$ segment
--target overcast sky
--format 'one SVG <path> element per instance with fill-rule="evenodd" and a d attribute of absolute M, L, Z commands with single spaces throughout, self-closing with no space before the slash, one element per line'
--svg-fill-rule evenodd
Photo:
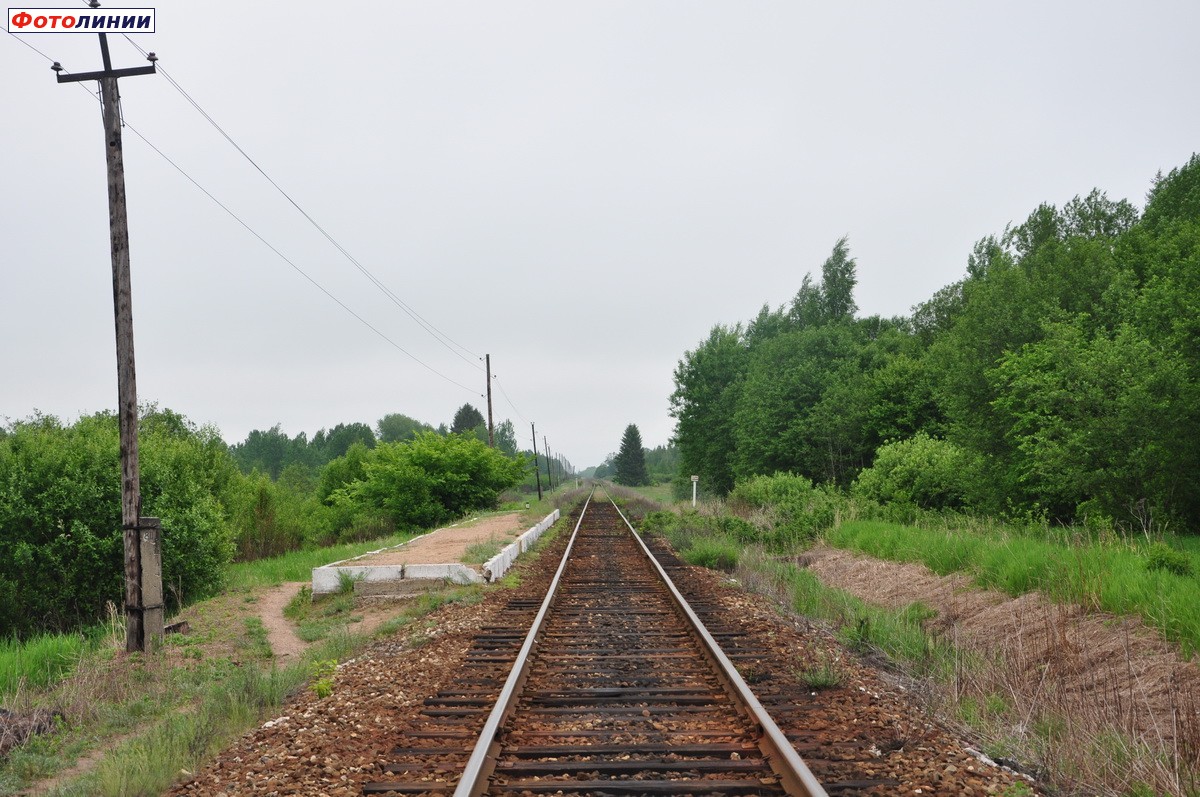
<path fill-rule="evenodd" d="M 497 417 L 512 418 L 527 439 L 530 419 L 580 468 L 617 449 L 625 424 L 637 422 L 648 447 L 667 442 L 674 425 L 667 412 L 674 365 L 715 324 L 746 320 L 764 303 L 785 303 L 844 234 L 858 263 L 857 301 L 863 314 L 899 315 L 962 275 L 972 242 L 1025 218 L 1042 200 L 1060 204 L 1095 187 L 1141 206 L 1155 172 L 1182 165 L 1200 146 L 1196 2 L 994 2 L 550 1 L 275 3 L 214 1 L 159 5 L 156 34 L 132 37 L 332 236 L 415 311 L 471 353 L 494 357 Z M 139 396 L 218 427 L 230 443 L 279 422 L 289 435 L 399 411 L 437 425 L 464 403 L 482 404 L 483 371 L 425 333 L 312 228 L 161 75 L 121 79 L 125 120 L 293 262 L 402 348 L 464 388 L 427 370 L 381 339 L 301 277 L 130 131 L 125 134 Z M 59 85 L 34 46 L 75 73 L 100 68 L 96 36 L 0 35 L 0 417 L 23 419 L 36 410 L 69 418 L 115 406 L 116 388 L 104 151 L 98 102 L 78 85 Z M 115 67 L 145 63 L 128 41 L 111 42 Z"/>

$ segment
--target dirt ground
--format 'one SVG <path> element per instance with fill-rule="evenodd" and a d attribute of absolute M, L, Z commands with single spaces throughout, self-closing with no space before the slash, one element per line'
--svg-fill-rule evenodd
<path fill-rule="evenodd" d="M 883 561 L 820 545 L 798 559 L 826 585 L 845 590 L 866 601 L 898 610 L 918 601 L 938 612 L 923 625 L 959 646 L 991 659 L 1002 652 L 1012 679 L 1011 692 L 1025 689 L 1050 703 L 1076 711 L 1085 706 L 1096 722 L 1134 730 L 1143 738 L 1172 748 L 1177 736 L 1191 736 L 1195 729 L 1180 726 L 1182 722 L 1199 723 L 1200 668 L 1193 662 L 1184 661 L 1173 647 L 1137 619 L 1085 611 L 1081 606 L 1054 604 L 1035 592 L 1014 598 L 997 591 L 980 589 L 965 575 L 939 576 L 922 565 Z"/>
<path fill-rule="evenodd" d="M 283 615 L 283 610 L 306 582 L 286 582 L 263 592 L 258 602 L 259 616 L 267 630 L 269 643 L 275 657 L 281 661 L 287 661 L 301 654 L 308 645 L 297 636 L 294 625 Z"/>
<path fill-rule="evenodd" d="M 521 522 L 522 512 L 512 512 L 474 519 L 455 526 L 437 530 L 403 545 L 368 557 L 354 560 L 353 565 L 439 564 L 459 562 L 468 546 L 498 538 L 507 544 L 529 528 Z"/>

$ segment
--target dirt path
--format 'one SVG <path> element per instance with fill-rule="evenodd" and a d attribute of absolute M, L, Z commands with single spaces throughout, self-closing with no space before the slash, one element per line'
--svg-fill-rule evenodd
<path fill-rule="evenodd" d="M 307 582 L 286 582 L 266 591 L 260 598 L 258 604 L 260 618 L 268 634 L 268 640 L 275 656 L 282 664 L 301 655 L 308 646 L 296 633 L 293 625 L 283 614 L 283 610 Z"/>
<path fill-rule="evenodd" d="M 308 586 L 308 582 L 286 582 L 262 592 L 257 605 L 259 617 L 267 631 L 269 644 L 276 659 L 280 664 L 287 664 L 304 653 L 310 645 L 298 636 L 294 624 L 282 614 L 284 609 L 301 588 Z M 404 609 L 404 601 L 388 601 L 377 603 L 359 603 L 351 614 L 355 618 L 350 627 L 356 634 L 371 634 L 384 623 Z"/>
<path fill-rule="evenodd" d="M 437 530 L 403 545 L 369 557 L 355 560 L 355 565 L 435 564 L 459 562 L 467 548 L 473 544 L 495 540 L 507 544 L 528 527 L 521 522 L 522 512 L 511 512 L 503 514 L 474 519 L 455 526 Z"/>

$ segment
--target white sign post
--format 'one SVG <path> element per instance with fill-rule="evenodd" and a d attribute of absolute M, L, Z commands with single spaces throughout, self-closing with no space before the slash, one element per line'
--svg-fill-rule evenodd
<path fill-rule="evenodd" d="M 699 479 L 699 475 L 691 475 L 692 487 L 692 506 L 694 509 L 696 505 L 697 495 L 697 486 Z"/>

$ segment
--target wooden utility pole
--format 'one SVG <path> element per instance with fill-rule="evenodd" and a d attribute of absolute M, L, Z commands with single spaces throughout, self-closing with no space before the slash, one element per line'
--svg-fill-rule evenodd
<path fill-rule="evenodd" d="M 543 437 L 543 442 L 547 465 L 547 480 L 549 488 L 553 489 L 554 485 L 551 467 L 550 451 L 548 445 L 545 434 Z"/>
<path fill-rule="evenodd" d="M 155 53 L 149 53 L 150 67 L 112 69 L 106 33 L 99 33 L 104 70 L 97 72 L 63 75 L 61 64 L 52 65 L 59 83 L 99 80 L 106 147 L 118 380 L 118 407 L 121 467 L 121 509 L 124 555 L 126 631 L 126 651 L 145 651 L 148 639 L 162 637 L 161 572 L 146 574 L 143 560 L 143 547 L 158 550 L 157 521 L 142 524 L 138 454 L 138 422 L 128 232 L 123 164 L 122 137 L 118 77 L 155 74 Z M 144 591 L 143 578 L 148 575 L 154 583 Z M 147 608 L 152 622 L 146 624 Z M 153 565 L 153 556 L 147 556 L 148 564 Z M 92 8 L 100 4 L 93 0 Z"/>
<path fill-rule="evenodd" d="M 533 449 L 535 465 L 535 472 L 537 485 L 538 499 L 540 502 L 542 499 L 542 488 L 540 476 L 540 466 L 538 460 L 538 450 L 536 444 L 536 430 L 535 425 L 531 420 L 531 429 L 533 444 Z"/>
<path fill-rule="evenodd" d="M 495 448 L 494 438 L 493 413 L 492 400 L 492 374 L 490 368 L 490 354 L 485 354 L 485 358 L 487 375 L 487 399 L 488 423 L 489 447 Z"/>

